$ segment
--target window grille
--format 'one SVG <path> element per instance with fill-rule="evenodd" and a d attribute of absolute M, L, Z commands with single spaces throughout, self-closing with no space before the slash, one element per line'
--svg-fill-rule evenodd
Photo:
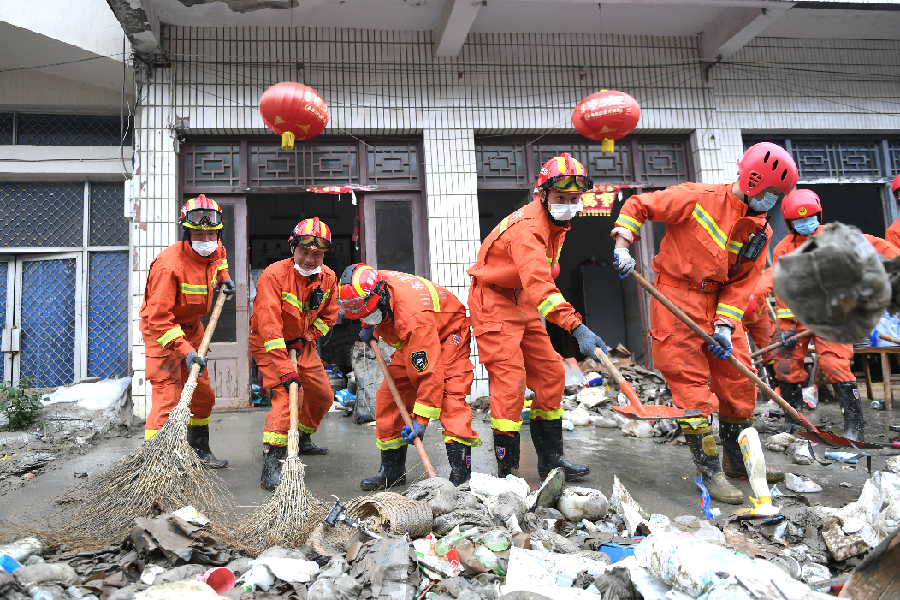
<path fill-rule="evenodd" d="M 601 153 L 601 143 L 585 143 L 535 144 L 534 149 L 534 159 L 535 173 L 539 173 L 541 168 L 549 159 L 567 152 L 582 163 L 595 183 L 617 183 L 633 181 L 630 153 L 631 153 L 630 143 L 617 141 L 614 152 L 610 154 Z"/>
<path fill-rule="evenodd" d="M 239 185 L 240 171 L 240 145 L 235 143 L 230 145 L 189 145 L 185 147 L 185 187 L 192 187 L 217 186 L 222 187 L 235 187 Z"/>
<path fill-rule="evenodd" d="M 124 215 L 124 185 L 120 183 L 92 183 L 90 199 L 90 246 L 128 246 L 128 234 L 127 219 Z"/>
<path fill-rule="evenodd" d="M 82 246 L 83 235 L 84 183 L 34 183 L 24 184 L 16 183 L 0 184 L 0 246 L 5 248 L 76 247 Z"/>
<path fill-rule="evenodd" d="M 522 144 L 511 143 L 507 144 L 488 144 L 476 143 L 476 160 L 477 174 L 479 183 L 528 183 L 525 162 L 524 148 Z"/>
<path fill-rule="evenodd" d="M 897 176 L 892 174 L 900 173 L 900 140 L 889 140 L 888 143 L 890 157 L 891 171 L 890 176 Z"/>
<path fill-rule="evenodd" d="M 79 115 L 37 114 L 20 113 L 17 115 L 16 134 L 16 143 L 20 145 L 53 146 L 120 146 L 120 116 Z M 132 145 L 131 127 L 126 123 L 124 145 Z"/>
<path fill-rule="evenodd" d="M 94 252 L 89 254 L 88 341 L 87 375 L 105 378 L 122 377 L 128 375 L 128 279 L 127 275 L 128 259 L 128 252 Z"/>
<path fill-rule="evenodd" d="M 13 143 L 14 121 L 14 113 L 0 113 L 0 145 L 10 145 Z"/>
<path fill-rule="evenodd" d="M 368 180 L 370 184 L 418 184 L 418 149 L 415 143 L 408 144 L 368 146 Z"/>
<path fill-rule="evenodd" d="M 653 142 L 637 141 L 639 165 L 642 172 L 642 181 L 659 180 L 688 181 L 688 172 L 685 154 L 685 146 L 683 142 Z"/>
<path fill-rule="evenodd" d="M 34 378 L 35 382 L 42 387 L 52 387 L 72 383 L 74 379 L 76 276 L 76 260 L 72 258 L 28 261 L 23 263 L 21 301 L 22 305 L 20 367 L 20 375 Z"/>
<path fill-rule="evenodd" d="M 358 145 L 354 144 L 296 144 L 293 151 L 283 151 L 280 146 L 258 145 L 251 144 L 249 148 L 250 158 L 250 178 L 252 187 L 314 186 L 354 184 L 358 182 Z"/>
<path fill-rule="evenodd" d="M 744 149 L 763 141 L 769 141 L 789 149 L 797 165 L 800 181 L 806 181 L 820 179 L 858 179 L 863 180 L 890 177 L 900 168 L 900 140 L 887 140 L 889 156 L 887 158 L 889 172 L 885 173 L 882 140 L 871 138 L 808 138 L 804 137 L 792 138 L 774 138 L 753 135 L 744 137 Z"/>

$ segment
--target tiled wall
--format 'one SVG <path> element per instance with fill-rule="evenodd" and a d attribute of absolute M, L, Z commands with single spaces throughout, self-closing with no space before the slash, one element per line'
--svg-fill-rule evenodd
<path fill-rule="evenodd" d="M 467 286 L 465 269 L 474 262 L 479 243 L 473 135 L 571 133 L 570 112 L 579 99 L 602 88 L 619 89 L 632 94 L 643 107 L 638 133 L 690 133 L 696 180 L 708 182 L 728 181 L 742 150 L 741 131 L 884 131 L 897 129 L 898 86 L 900 42 L 758 39 L 727 61 L 704 72 L 697 38 L 568 34 L 470 34 L 458 58 L 434 58 L 429 32 L 385 32 L 347 29 L 229 28 L 218 29 L 167 27 L 164 34 L 173 66 L 154 69 L 139 110 L 136 140 L 135 225 L 132 234 L 135 320 L 150 260 L 176 238 L 177 159 L 168 127 L 181 124 L 192 133 L 229 134 L 267 133 L 256 106 L 267 86 L 285 80 L 301 81 L 316 88 L 329 104 L 332 119 L 324 134 L 411 134 L 423 136 L 432 278 L 465 299 Z M 135 350 L 135 412 L 145 415 L 150 403 L 143 400 L 143 360 L 139 346 Z M 473 395 L 486 394 L 484 370 L 479 366 Z"/>

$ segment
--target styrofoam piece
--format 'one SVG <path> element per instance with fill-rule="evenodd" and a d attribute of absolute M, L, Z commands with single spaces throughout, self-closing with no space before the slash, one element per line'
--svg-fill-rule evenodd
<path fill-rule="evenodd" d="M 70 387 L 62 387 L 41 399 L 44 406 L 66 402 L 77 402 L 79 407 L 91 410 L 103 410 L 107 409 L 122 396 L 132 382 L 130 376 L 117 379 L 107 379 L 93 383 L 80 383 Z"/>
<path fill-rule="evenodd" d="M 528 591 L 540 594 L 554 600 L 576 600 L 597 599 L 596 594 L 572 588 L 572 583 L 581 571 L 586 571 L 594 577 L 601 575 L 606 569 L 607 564 L 582 557 L 549 552 L 522 549 L 514 546 L 510 548 L 506 578 L 507 585 L 501 585 L 501 595 L 517 591 Z"/>

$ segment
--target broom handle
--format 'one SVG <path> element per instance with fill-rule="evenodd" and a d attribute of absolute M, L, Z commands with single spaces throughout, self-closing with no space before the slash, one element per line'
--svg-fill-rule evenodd
<path fill-rule="evenodd" d="M 778 341 L 753 353 L 749 356 L 752 360 L 770 351 L 774 350 L 783 346 L 785 342 L 781 341 Z M 797 335 L 793 339 L 798 340 L 808 337 L 814 334 L 811 330 L 807 330 Z"/>
<path fill-rule="evenodd" d="M 385 379 L 392 393 L 395 402 L 406 425 L 415 430 L 409 414 L 403 402 L 392 378 L 376 341 L 373 338 L 369 343 L 379 363 Z M 431 478 L 437 477 L 436 473 L 425 450 L 421 438 L 414 438 L 414 444 L 427 474 Z"/>
<path fill-rule="evenodd" d="M 813 433 L 820 433 L 807 419 L 764 383 L 759 377 L 733 356 L 729 356 L 728 360 L 738 371 L 752 382 L 769 398 L 777 404 L 796 422 L 801 424 L 804 428 Z M 669 310 L 709 345 L 718 345 L 718 343 L 684 312 L 661 293 L 634 269 L 630 275 L 638 284 L 646 290 L 658 301 Z"/>
<path fill-rule="evenodd" d="M 893 343 L 898 344 L 900 344 L 900 339 L 895 338 L 891 336 L 883 334 L 879 334 L 880 339 Z"/>
<path fill-rule="evenodd" d="M 290 424 L 288 439 L 288 456 L 299 456 L 299 433 L 300 387 L 297 383 L 291 382 L 289 392 Z M 297 367 L 297 350 L 292 348 L 289 353 L 289 357 L 296 373 Z"/>
<path fill-rule="evenodd" d="M 209 323 L 206 329 L 200 345 L 197 351 L 200 357 L 205 357 L 226 299 L 224 288 L 221 288 L 212 311 Z M 179 402 L 186 404 L 190 402 L 198 380 L 201 368 L 199 364 L 195 363 L 191 367 L 189 377 L 183 388 Z"/>

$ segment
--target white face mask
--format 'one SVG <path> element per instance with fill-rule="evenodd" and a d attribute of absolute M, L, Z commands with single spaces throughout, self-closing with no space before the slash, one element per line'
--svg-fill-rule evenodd
<path fill-rule="evenodd" d="M 380 324 L 383 319 L 383 313 L 381 309 L 377 307 L 373 312 L 366 316 L 361 318 L 362 321 L 368 325 L 374 326 Z"/>
<path fill-rule="evenodd" d="M 558 221 L 566 221 L 571 219 L 579 211 L 583 210 L 583 206 L 580 199 L 576 204 L 549 204 L 549 212 L 554 219 Z"/>
<path fill-rule="evenodd" d="M 214 252 L 217 248 L 218 244 L 216 241 L 204 242 L 192 241 L 191 244 L 193 250 L 203 257 L 207 257 Z"/>
<path fill-rule="evenodd" d="M 312 270 L 306 271 L 308 270 L 303 269 L 295 263 L 294 267 L 301 275 L 309 277 L 317 274 L 322 272 L 321 265 Z"/>

